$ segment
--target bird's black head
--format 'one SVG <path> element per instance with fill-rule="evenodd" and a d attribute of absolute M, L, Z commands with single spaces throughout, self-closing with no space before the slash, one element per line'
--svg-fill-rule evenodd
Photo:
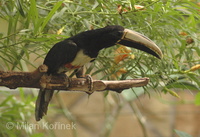
<path fill-rule="evenodd" d="M 97 40 L 99 44 L 99 46 L 101 49 L 109 47 L 115 45 L 122 37 L 124 33 L 124 28 L 121 26 L 115 25 L 113 26 L 108 26 L 101 29 L 97 29 L 96 31 L 102 32 L 98 39 Z"/>

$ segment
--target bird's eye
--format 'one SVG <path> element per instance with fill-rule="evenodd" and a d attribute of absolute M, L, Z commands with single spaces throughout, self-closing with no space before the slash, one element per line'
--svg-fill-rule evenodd
<path fill-rule="evenodd" d="M 111 38 L 120 39 L 122 37 L 123 33 L 122 31 L 116 31 L 112 32 L 109 34 Z"/>
<path fill-rule="evenodd" d="M 121 37 L 123 33 L 122 31 L 118 31 L 114 34 L 118 37 Z"/>

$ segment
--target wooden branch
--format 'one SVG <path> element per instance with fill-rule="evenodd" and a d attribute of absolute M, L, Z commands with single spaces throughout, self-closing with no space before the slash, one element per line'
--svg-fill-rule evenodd
<path fill-rule="evenodd" d="M 92 83 L 92 91 L 89 90 L 90 82 L 85 78 L 66 78 L 66 75 L 55 75 L 49 76 L 45 75 L 48 69 L 49 68 L 45 65 L 41 65 L 35 71 L 31 72 L 8 72 L 0 71 L 0 86 L 5 86 L 11 89 L 14 89 L 18 87 L 39 88 L 43 88 L 56 90 L 75 91 L 81 91 L 89 93 L 91 93 L 94 91 L 98 91 L 111 90 L 120 93 L 122 90 L 127 89 L 134 87 L 139 87 L 147 85 L 149 81 L 149 78 L 132 79 L 128 80 L 109 81 L 99 80 L 93 80 Z"/>

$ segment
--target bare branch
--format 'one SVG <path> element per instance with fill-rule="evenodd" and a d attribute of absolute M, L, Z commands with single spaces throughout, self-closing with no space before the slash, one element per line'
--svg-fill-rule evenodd
<path fill-rule="evenodd" d="M 75 91 L 81 91 L 89 93 L 91 93 L 94 91 L 99 91 L 110 90 L 115 91 L 120 93 L 122 90 L 127 89 L 134 87 L 139 87 L 147 85 L 149 81 L 149 78 L 132 79 L 128 80 L 109 81 L 99 80 L 94 80 L 90 83 L 86 78 L 67 78 L 66 75 L 54 75 L 50 76 L 44 75 L 46 71 L 47 73 L 48 67 L 45 65 L 41 65 L 35 71 L 31 72 L 8 72 L 0 71 L 0 86 L 5 86 L 11 89 L 17 88 L 18 87 L 39 88 L 43 88 L 56 90 Z M 91 88 L 89 88 L 90 84 L 92 84 L 92 91 L 88 90 Z"/>

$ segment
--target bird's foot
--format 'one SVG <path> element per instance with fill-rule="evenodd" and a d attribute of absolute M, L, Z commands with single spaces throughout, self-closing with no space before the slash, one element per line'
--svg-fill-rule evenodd
<path fill-rule="evenodd" d="M 62 74 L 62 76 L 64 79 L 64 83 L 68 89 L 70 86 L 71 80 L 66 74 Z"/>
<path fill-rule="evenodd" d="M 62 77 L 62 79 L 64 80 L 64 84 L 68 89 L 70 87 L 71 79 L 64 73 L 59 73 L 55 75 L 58 75 L 56 76 Z"/>
<path fill-rule="evenodd" d="M 91 76 L 90 75 L 87 75 L 85 76 L 86 80 L 87 84 L 88 82 L 88 89 L 89 89 L 87 93 L 87 94 L 91 95 L 94 91 L 93 90 L 93 80 Z"/>

